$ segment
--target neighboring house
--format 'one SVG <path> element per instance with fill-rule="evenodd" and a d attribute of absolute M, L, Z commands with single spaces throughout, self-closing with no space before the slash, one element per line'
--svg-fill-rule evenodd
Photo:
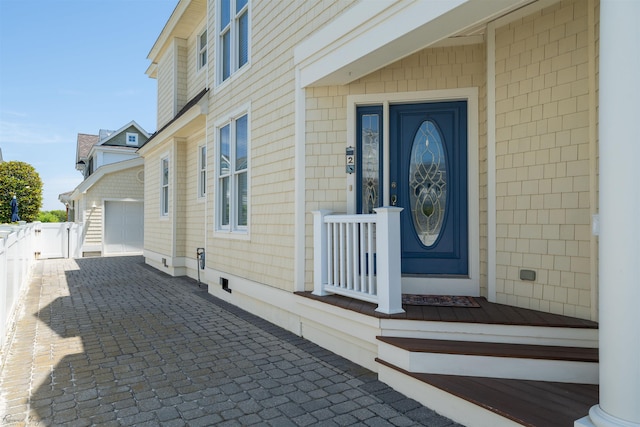
<path fill-rule="evenodd" d="M 634 136 L 638 109 L 631 94 L 638 93 L 637 31 L 640 12 L 636 3 L 607 0 L 324 1 L 180 0 L 149 54 L 148 76 L 158 80 L 158 131 L 138 151 L 144 158 L 144 255 L 147 263 L 169 274 L 198 277 L 198 252 L 206 254 L 203 276 L 212 294 L 294 332 L 377 372 L 382 380 L 440 412 L 465 424 L 495 425 L 512 422 L 464 395 L 467 385 L 454 392 L 423 373 L 546 381 L 534 395 L 545 399 L 559 383 L 600 383 L 600 403 L 590 413 L 599 426 L 624 420 L 640 423 L 637 325 L 640 318 L 632 300 L 637 301 L 638 225 L 633 216 L 640 208 L 635 186 L 640 174 L 626 159 L 640 156 Z M 421 309 L 401 304 L 401 294 L 462 295 L 487 298 L 487 306 L 504 324 L 442 310 L 438 321 L 424 318 Z M 504 350 L 498 343 L 519 345 L 525 359 L 493 358 L 476 352 L 486 346 L 491 356 Z M 417 349 L 435 346 L 434 339 L 460 346 L 436 356 Z M 592 356 L 600 345 L 600 360 L 558 357 L 567 347 Z M 538 403 L 523 403 L 538 413 L 549 410 Z M 598 237 L 598 225 L 611 233 Z M 501 401 L 517 398 L 515 390 Z"/>
<path fill-rule="evenodd" d="M 133 120 L 118 130 L 100 130 L 98 135 L 78 134 L 76 157 L 76 168 L 83 174 L 84 179 L 73 191 L 61 194 L 58 199 L 67 206 L 68 220 L 83 224 L 84 228 L 81 252 L 83 256 L 142 254 L 144 221 L 143 209 L 144 192 L 144 174 L 143 159 L 137 154 L 137 149 L 147 141 L 150 135 Z"/>

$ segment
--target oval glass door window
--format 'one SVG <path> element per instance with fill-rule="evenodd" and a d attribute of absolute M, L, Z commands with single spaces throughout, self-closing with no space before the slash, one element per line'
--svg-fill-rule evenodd
<path fill-rule="evenodd" d="M 411 215 L 416 233 L 422 244 L 428 247 L 434 245 L 438 238 L 442 229 L 446 212 L 447 190 L 447 161 L 441 134 L 432 121 L 425 121 L 421 125 L 416 134 L 412 145 L 409 172 L 409 192 L 411 211 Z"/>

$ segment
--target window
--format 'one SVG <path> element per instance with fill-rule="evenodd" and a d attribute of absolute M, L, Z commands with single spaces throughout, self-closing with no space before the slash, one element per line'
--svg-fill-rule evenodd
<path fill-rule="evenodd" d="M 137 133 L 133 133 L 127 132 L 126 135 L 126 144 L 129 145 L 133 145 L 137 146 L 138 144 L 138 135 Z"/>
<path fill-rule="evenodd" d="M 161 161 L 161 198 L 160 203 L 162 216 L 168 216 L 169 208 L 169 159 L 164 157 Z"/>
<path fill-rule="evenodd" d="M 248 0 L 219 0 L 220 21 L 219 26 L 220 30 L 218 34 L 219 51 L 219 82 L 225 81 L 236 71 L 246 64 L 249 58 L 249 9 Z"/>
<path fill-rule="evenodd" d="M 202 69 L 207 63 L 207 30 L 205 29 L 198 37 L 198 58 L 197 62 L 198 66 L 198 70 Z"/>
<path fill-rule="evenodd" d="M 198 197 L 203 198 L 206 193 L 206 146 L 205 145 L 199 147 L 199 167 L 198 190 Z"/>
<path fill-rule="evenodd" d="M 218 164 L 218 188 L 216 201 L 218 217 L 217 223 L 218 229 L 230 231 L 246 231 L 248 223 L 248 115 L 243 115 L 220 128 L 218 133 L 219 139 L 219 149 L 217 158 Z"/>

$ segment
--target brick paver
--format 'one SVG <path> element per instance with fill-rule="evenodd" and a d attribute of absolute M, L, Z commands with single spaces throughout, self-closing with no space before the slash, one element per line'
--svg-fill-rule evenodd
<path fill-rule="evenodd" d="M 454 426 L 452 422 L 377 381 L 375 374 L 297 336 L 209 295 L 189 278 L 173 278 L 145 266 L 140 256 L 37 261 L 32 281 L 2 358 L 3 363 L 0 375 L 0 425 L 141 426 L 245 426 L 254 425 L 277 426 L 344 426 L 357 425 L 380 426 Z"/>

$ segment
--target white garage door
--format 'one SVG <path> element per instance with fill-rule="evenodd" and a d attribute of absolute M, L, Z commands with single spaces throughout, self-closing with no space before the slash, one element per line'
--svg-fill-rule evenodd
<path fill-rule="evenodd" d="M 143 247 L 143 202 L 115 201 L 105 201 L 104 227 L 104 253 L 109 255 L 126 254 L 138 254 L 142 253 Z"/>

